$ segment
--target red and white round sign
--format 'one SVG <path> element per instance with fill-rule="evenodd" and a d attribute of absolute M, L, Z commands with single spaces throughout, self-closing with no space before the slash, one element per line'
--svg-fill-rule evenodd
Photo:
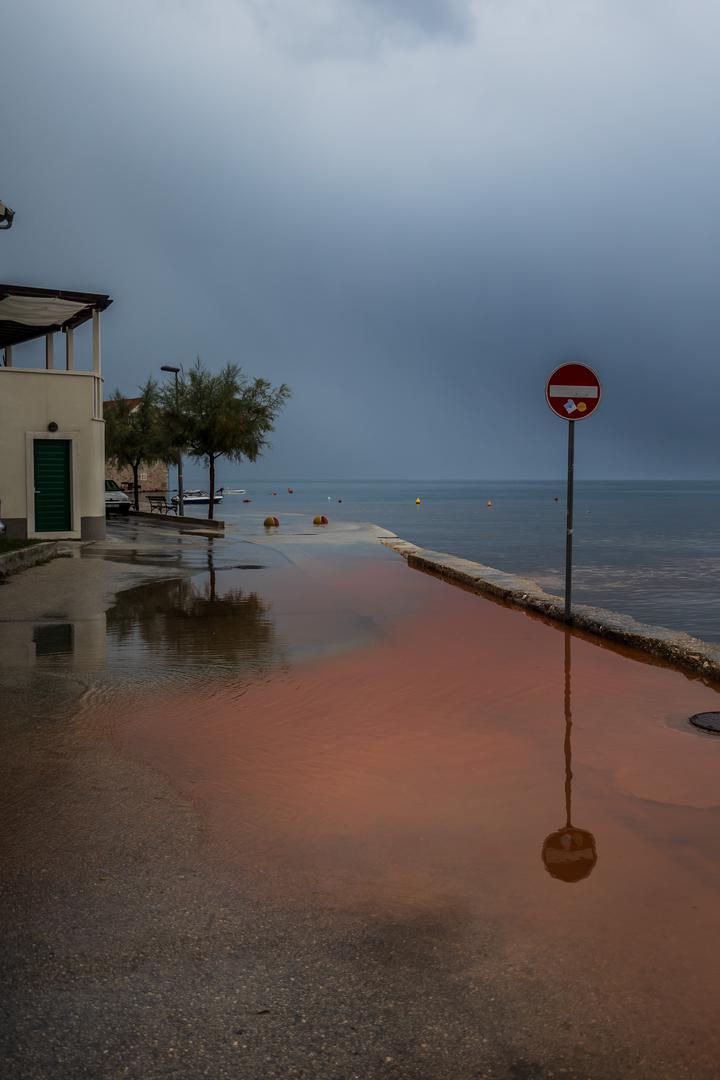
<path fill-rule="evenodd" d="M 583 364 L 569 363 L 557 368 L 549 378 L 546 387 L 546 396 L 548 404 L 554 413 L 564 419 L 573 421 L 587 418 L 596 408 L 599 403 L 601 395 L 600 381 L 593 370 Z"/>

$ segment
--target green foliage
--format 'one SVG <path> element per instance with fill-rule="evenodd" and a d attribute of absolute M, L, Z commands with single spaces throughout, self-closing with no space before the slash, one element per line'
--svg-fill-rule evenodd
<path fill-rule="evenodd" d="M 215 463 L 220 456 L 238 462 L 244 459 L 254 462 L 268 444 L 268 436 L 273 431 L 276 417 L 290 395 L 290 389 L 284 384 L 274 388 L 266 378 L 247 379 L 238 365 L 230 363 L 218 373 L 207 371 L 198 358 L 195 365 L 179 381 L 177 403 L 174 386 L 168 387 L 161 395 L 172 438 L 197 460 L 203 461 L 209 468 L 209 516 L 213 517 L 213 499 L 215 491 Z"/>
<path fill-rule="evenodd" d="M 168 460 L 173 454 L 161 412 L 157 383 L 150 378 L 141 389 L 140 401 L 136 405 L 124 397 L 118 389 L 114 392 L 105 411 L 105 435 L 106 459 L 121 467 L 129 466 L 133 472 L 135 510 L 139 509 L 138 471 L 141 464 Z"/>

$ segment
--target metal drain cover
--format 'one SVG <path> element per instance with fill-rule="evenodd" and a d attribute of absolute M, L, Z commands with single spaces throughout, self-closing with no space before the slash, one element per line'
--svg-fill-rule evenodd
<path fill-rule="evenodd" d="M 702 712 L 691 716 L 688 721 L 696 727 L 704 731 L 720 735 L 720 712 Z"/>

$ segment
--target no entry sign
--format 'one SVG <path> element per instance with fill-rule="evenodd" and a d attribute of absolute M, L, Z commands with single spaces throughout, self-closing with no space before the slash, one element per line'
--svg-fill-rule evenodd
<path fill-rule="evenodd" d="M 548 404 L 555 414 L 565 419 L 574 421 L 586 418 L 595 410 L 600 401 L 601 391 L 599 379 L 593 370 L 583 364 L 571 363 L 562 365 L 553 372 L 546 385 L 546 396 Z"/>
<path fill-rule="evenodd" d="M 574 457 L 575 421 L 586 418 L 597 408 L 601 394 L 600 382 L 594 371 L 583 364 L 569 363 L 557 368 L 548 379 L 545 390 L 547 403 L 555 414 L 568 421 L 568 454 L 565 602 L 565 622 L 571 623 L 572 567 L 573 525 Z"/>

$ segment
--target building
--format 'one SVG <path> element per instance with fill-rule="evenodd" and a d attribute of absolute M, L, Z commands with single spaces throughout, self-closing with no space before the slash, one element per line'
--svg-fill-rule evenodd
<path fill-rule="evenodd" d="M 165 494 L 169 488 L 169 466 L 161 462 L 147 463 L 143 462 L 139 470 L 138 478 L 139 482 L 139 490 L 147 492 L 157 492 Z M 134 490 L 132 469 L 128 466 L 118 467 L 109 462 L 106 466 L 106 477 L 115 481 L 125 490 L 130 492 Z M 126 398 L 132 412 L 139 406 L 141 398 Z M 104 402 L 104 415 L 113 405 L 112 400 Z"/>
<path fill-rule="evenodd" d="M 112 303 L 110 296 L 0 284 L 0 347 L 3 361 L 0 371 L 0 512 L 10 538 L 99 539 L 105 535 L 105 472 L 103 402 L 101 364 L 101 313 Z M 56 361 L 57 334 L 64 335 L 64 356 Z"/>

